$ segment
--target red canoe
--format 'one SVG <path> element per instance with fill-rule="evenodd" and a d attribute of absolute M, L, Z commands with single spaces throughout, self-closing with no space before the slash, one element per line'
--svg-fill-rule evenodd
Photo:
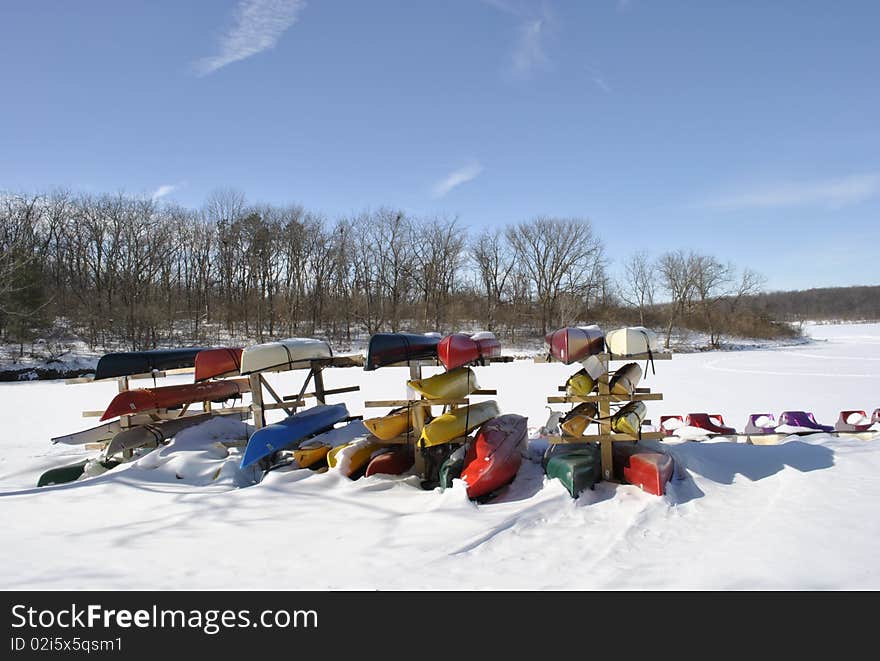
<path fill-rule="evenodd" d="M 144 412 L 153 410 L 175 408 L 187 404 L 210 401 L 215 402 L 224 401 L 250 391 L 249 381 L 245 379 L 237 379 L 198 383 L 129 390 L 116 395 L 100 419 L 103 421 L 118 416 Z"/>
<path fill-rule="evenodd" d="M 480 332 L 471 336 L 463 333 L 455 333 L 448 335 L 441 339 L 438 345 L 438 358 L 448 371 L 476 361 L 498 355 L 500 351 L 500 344 L 493 334 L 488 332 Z"/>
<path fill-rule="evenodd" d="M 366 477 L 377 474 L 399 475 L 410 469 L 414 463 L 414 452 L 411 446 L 406 445 L 398 447 L 378 455 L 371 459 L 366 469 L 365 475 Z"/>
<path fill-rule="evenodd" d="M 674 462 L 671 456 L 660 452 L 654 452 L 638 447 L 636 443 L 617 442 L 613 444 L 613 469 L 616 477 L 628 483 L 639 487 L 648 493 L 659 496 L 665 494 L 666 484 L 671 480 L 674 470 Z"/>
<path fill-rule="evenodd" d="M 597 325 L 583 327 L 568 327 L 560 329 L 546 335 L 545 339 L 550 348 L 550 354 L 556 359 L 565 364 L 569 364 L 583 360 L 591 355 L 600 354 L 604 349 L 604 333 Z"/>
<path fill-rule="evenodd" d="M 507 414 L 492 419 L 481 427 L 474 441 L 470 446 L 464 460 L 465 466 L 460 476 L 467 484 L 467 494 L 469 498 L 477 498 L 493 492 L 512 481 L 518 472 L 522 459 L 521 453 L 524 447 L 527 433 L 527 418 L 514 414 Z"/>
<path fill-rule="evenodd" d="M 242 353 L 243 349 L 239 348 L 217 348 L 200 351 L 196 356 L 194 362 L 195 376 L 194 380 L 198 382 L 217 377 L 238 375 L 240 371 Z"/>

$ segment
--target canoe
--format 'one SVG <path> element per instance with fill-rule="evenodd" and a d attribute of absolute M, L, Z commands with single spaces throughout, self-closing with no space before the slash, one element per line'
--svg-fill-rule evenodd
<path fill-rule="evenodd" d="M 94 380 L 149 373 L 155 371 L 190 368 L 194 366 L 195 356 L 209 347 L 189 347 L 172 349 L 158 349 L 135 352 L 122 352 L 106 354 L 99 359 L 95 373 Z"/>
<path fill-rule="evenodd" d="M 410 469 L 414 463 L 414 452 L 412 446 L 406 445 L 390 449 L 377 455 L 372 458 L 367 466 L 365 474 L 367 477 L 378 474 L 399 475 L 404 473 Z"/>
<path fill-rule="evenodd" d="M 372 434 L 381 440 L 388 441 L 396 437 L 407 433 L 412 427 L 412 417 L 411 412 L 408 407 L 404 407 L 395 409 L 385 416 L 363 420 L 363 423 Z"/>
<path fill-rule="evenodd" d="M 571 396 L 584 397 L 590 394 L 593 390 L 596 384 L 596 380 L 588 373 L 586 369 L 582 369 L 577 372 L 568 378 L 565 385 L 567 395 Z"/>
<path fill-rule="evenodd" d="M 611 423 L 611 427 L 613 431 L 634 436 L 638 436 L 642 421 L 646 418 L 647 410 L 645 404 L 640 401 L 627 403 L 612 416 Z"/>
<path fill-rule="evenodd" d="M 575 407 L 560 420 L 559 426 L 564 433 L 571 436 L 581 436 L 589 425 L 598 417 L 598 405 L 594 402 L 583 402 Z"/>
<path fill-rule="evenodd" d="M 639 487 L 643 490 L 654 495 L 664 495 L 666 490 L 666 484 L 671 480 L 674 469 L 674 461 L 670 455 L 640 447 L 638 443 L 616 442 L 612 445 L 613 466 L 614 474 L 617 479 Z"/>
<path fill-rule="evenodd" d="M 604 339 L 609 353 L 618 357 L 627 357 L 658 352 L 660 347 L 657 334 L 649 329 L 642 326 L 619 328 L 609 332 Z"/>
<path fill-rule="evenodd" d="M 240 467 L 245 468 L 273 454 L 278 450 L 297 446 L 300 442 L 320 432 L 325 431 L 349 416 L 348 410 L 344 404 L 334 404 L 314 407 L 298 412 L 277 423 L 271 424 L 256 431 L 251 435 L 242 457 Z"/>
<path fill-rule="evenodd" d="M 609 389 L 612 394 L 623 396 L 629 396 L 633 394 L 641 379 L 642 375 L 642 370 L 638 363 L 632 362 L 624 365 L 613 374 L 609 382 Z"/>
<path fill-rule="evenodd" d="M 106 354 L 99 359 L 94 378 L 96 380 L 158 371 L 193 367 L 196 355 L 207 347 L 191 347 L 174 349 L 159 349 L 136 352 L 123 352 Z"/>
<path fill-rule="evenodd" d="M 430 490 L 442 485 L 440 484 L 440 474 L 446 462 L 453 453 L 460 448 L 463 443 L 469 439 L 461 438 L 454 442 L 450 442 L 430 447 L 421 448 L 417 450 L 420 454 L 424 461 L 423 478 L 420 484 L 421 488 L 425 490 Z"/>
<path fill-rule="evenodd" d="M 516 414 L 506 414 L 495 418 L 482 425 L 473 442 L 468 444 L 461 477 L 467 484 L 467 494 L 469 498 L 478 498 L 491 494 L 512 481 L 520 468 L 527 435 L 527 418 Z"/>
<path fill-rule="evenodd" d="M 370 338 L 364 370 L 369 371 L 392 364 L 418 360 L 428 360 L 437 357 L 440 338 L 434 335 L 423 335 L 407 333 L 377 333 Z"/>
<path fill-rule="evenodd" d="M 369 463 L 374 454 L 384 446 L 374 439 L 360 439 L 350 443 L 334 447 L 327 453 L 327 463 L 330 468 L 338 471 L 348 477 L 354 476 Z"/>
<path fill-rule="evenodd" d="M 477 362 L 496 355 L 500 352 L 500 344 L 492 333 L 486 332 L 481 332 L 471 335 L 460 333 L 453 333 L 442 338 L 438 345 L 438 358 L 448 371 L 467 364 Z"/>
<path fill-rule="evenodd" d="M 434 418 L 422 430 L 419 442 L 422 447 L 429 447 L 445 443 L 464 436 L 484 423 L 500 414 L 498 404 L 493 400 L 467 406 L 463 406 Z"/>
<path fill-rule="evenodd" d="M 816 421 L 812 412 L 800 411 L 783 411 L 779 417 L 779 426 L 804 427 L 802 428 L 814 429 L 818 431 L 830 432 L 834 430 L 832 426 L 820 424 Z"/>
<path fill-rule="evenodd" d="M 582 491 L 593 488 L 595 484 L 601 481 L 601 451 L 598 443 L 590 442 L 579 443 L 561 444 L 550 445 L 545 452 L 542 462 L 546 476 L 551 479 L 555 478 L 559 480 L 573 498 L 577 498 Z"/>
<path fill-rule="evenodd" d="M 97 443 L 111 440 L 115 434 L 121 431 L 121 423 L 118 419 L 95 427 L 70 434 L 52 438 L 51 441 L 53 444 L 58 443 L 70 445 L 81 445 L 89 443 Z"/>
<path fill-rule="evenodd" d="M 229 348 L 208 349 L 200 352 L 196 355 L 194 363 L 194 380 L 198 382 L 213 378 L 240 375 L 242 348 Z"/>
<path fill-rule="evenodd" d="M 332 350 L 328 342 L 319 339 L 307 338 L 288 338 L 282 340 L 256 345 L 249 346 L 243 350 L 241 357 L 240 373 L 244 375 L 267 371 L 284 371 L 308 367 L 311 360 L 323 359 L 332 357 Z"/>
<path fill-rule="evenodd" d="M 475 373 L 470 367 L 460 367 L 450 371 L 437 374 L 427 378 L 407 381 L 407 385 L 427 399 L 460 399 L 479 389 Z"/>
<path fill-rule="evenodd" d="M 316 439 L 311 439 L 304 442 L 297 448 L 293 452 L 293 456 L 298 465 L 303 468 L 314 467 L 318 465 L 326 465 L 326 457 L 332 447 Z"/>
<path fill-rule="evenodd" d="M 468 439 L 468 441 L 455 449 L 445 460 L 440 467 L 439 476 L 439 485 L 442 489 L 451 488 L 454 479 L 459 479 L 465 466 L 465 461 L 472 439 Z"/>
<path fill-rule="evenodd" d="M 251 391 L 248 379 L 235 379 L 210 382 L 136 389 L 121 392 L 115 396 L 101 417 L 102 421 L 118 416 L 179 407 L 183 405 L 201 402 L 221 402 Z"/>
<path fill-rule="evenodd" d="M 51 469 L 42 474 L 38 480 L 37 487 L 49 486 L 54 485 L 68 483 L 78 480 L 85 473 L 87 465 L 94 459 L 87 459 L 72 464 Z M 119 465 L 120 462 L 115 460 L 105 460 L 99 462 L 105 470 L 109 470 Z"/>
<path fill-rule="evenodd" d="M 728 435 L 732 435 L 736 434 L 736 429 L 724 425 L 723 417 L 719 414 L 710 415 L 705 413 L 691 413 L 686 416 L 685 422 L 685 426 L 703 429 L 713 434 Z"/>
<path fill-rule="evenodd" d="M 246 412 L 240 412 L 232 414 L 224 414 L 220 412 L 207 412 L 201 414 L 149 423 L 121 431 L 114 436 L 105 450 L 105 456 L 109 456 L 126 450 L 130 450 L 152 444 L 158 444 L 170 439 L 182 431 L 221 416 L 234 416 L 240 420 L 245 419 L 250 415 Z"/>
<path fill-rule="evenodd" d="M 546 335 L 545 340 L 549 346 L 551 356 L 565 364 L 569 364 L 583 360 L 592 355 L 602 353 L 604 349 L 604 334 L 597 325 L 580 327 L 568 327 L 559 329 Z"/>

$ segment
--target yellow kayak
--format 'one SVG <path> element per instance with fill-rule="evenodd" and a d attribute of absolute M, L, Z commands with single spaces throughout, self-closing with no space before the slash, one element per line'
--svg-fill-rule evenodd
<path fill-rule="evenodd" d="M 312 466 L 322 461 L 327 455 L 331 448 L 320 441 L 306 441 L 293 451 L 293 455 L 299 466 L 304 468 Z"/>
<path fill-rule="evenodd" d="M 645 404 L 640 401 L 635 402 L 630 402 L 615 413 L 611 421 L 611 427 L 615 432 L 628 434 L 634 436 L 638 436 L 642 421 L 646 418 L 647 410 Z"/>
<path fill-rule="evenodd" d="M 570 411 L 560 422 L 560 427 L 565 434 L 572 436 L 581 436 L 589 425 L 598 417 L 598 408 L 596 402 L 585 402 L 580 404 Z"/>
<path fill-rule="evenodd" d="M 470 367 L 460 367 L 450 371 L 422 379 L 408 381 L 407 385 L 423 395 L 427 399 L 459 399 L 465 397 L 479 388 L 475 374 Z"/>
<path fill-rule="evenodd" d="M 364 424 L 373 435 L 383 441 L 387 441 L 404 434 L 412 428 L 412 417 L 408 406 L 391 411 L 388 415 L 376 418 L 362 420 Z"/>
<path fill-rule="evenodd" d="M 423 428 L 420 438 L 420 443 L 427 447 L 439 445 L 464 436 L 469 432 L 501 414 L 497 403 L 493 400 L 467 406 L 464 406 L 439 416 L 435 418 Z"/>
<path fill-rule="evenodd" d="M 332 448 L 327 455 L 327 462 L 329 467 L 339 471 L 349 478 L 369 462 L 375 452 L 383 447 L 378 441 L 363 438 L 352 442 Z"/>
<path fill-rule="evenodd" d="M 570 377 L 566 383 L 566 391 L 567 395 L 581 397 L 589 395 L 595 387 L 596 382 L 585 369 L 581 369 Z"/>
<path fill-rule="evenodd" d="M 626 364 L 615 372 L 611 378 L 609 384 L 609 389 L 612 394 L 623 396 L 629 396 L 634 392 L 640 381 L 642 374 L 642 370 L 638 363 L 632 362 Z"/>

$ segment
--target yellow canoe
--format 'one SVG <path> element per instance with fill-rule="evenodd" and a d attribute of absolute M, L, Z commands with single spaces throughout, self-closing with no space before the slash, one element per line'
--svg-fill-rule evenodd
<path fill-rule="evenodd" d="M 408 407 L 396 409 L 385 416 L 363 420 L 365 427 L 376 437 L 383 441 L 387 441 L 404 434 L 412 428 L 412 418 L 411 413 Z"/>
<path fill-rule="evenodd" d="M 479 388 L 475 374 L 470 367 L 460 367 L 450 371 L 438 374 L 427 378 L 407 381 L 407 385 L 421 394 L 427 399 L 457 399 L 465 397 Z"/>
<path fill-rule="evenodd" d="M 626 364 L 615 372 L 611 378 L 609 384 L 609 389 L 612 394 L 623 396 L 629 396 L 634 392 L 642 376 L 642 370 L 638 363 L 632 362 Z"/>
<path fill-rule="evenodd" d="M 331 448 L 320 441 L 306 441 L 293 451 L 293 455 L 299 466 L 304 468 L 312 466 L 322 461 L 327 455 Z"/>
<path fill-rule="evenodd" d="M 439 445 L 461 437 L 480 426 L 487 421 L 499 416 L 500 412 L 498 405 L 494 400 L 488 401 L 458 408 L 435 418 L 423 428 L 419 443 L 427 447 Z"/>
<path fill-rule="evenodd" d="M 384 446 L 374 440 L 362 438 L 347 444 L 342 445 L 332 448 L 327 455 L 327 462 L 329 467 L 339 471 L 346 476 L 350 477 L 367 464 L 375 452 Z"/>
<path fill-rule="evenodd" d="M 566 391 L 567 395 L 581 397 L 589 395 L 595 387 L 596 382 L 585 369 L 581 369 L 570 377 L 566 382 Z"/>
<path fill-rule="evenodd" d="M 560 422 L 560 427 L 565 434 L 572 436 L 581 436 L 589 425 L 598 417 L 598 408 L 596 402 L 585 402 L 580 404 L 570 411 Z"/>
<path fill-rule="evenodd" d="M 628 434 L 634 436 L 638 436 L 642 421 L 646 418 L 647 410 L 645 404 L 640 401 L 629 403 L 620 409 L 612 416 L 611 427 L 615 432 Z"/>

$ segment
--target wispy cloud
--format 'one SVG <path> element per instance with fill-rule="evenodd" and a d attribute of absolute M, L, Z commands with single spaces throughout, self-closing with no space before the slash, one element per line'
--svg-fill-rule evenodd
<path fill-rule="evenodd" d="M 788 182 L 718 197 L 704 202 L 701 206 L 725 210 L 733 210 L 753 208 L 777 208 L 816 205 L 837 209 L 859 203 L 880 195 L 880 172 L 865 173 L 818 181 L 794 183 Z"/>
<path fill-rule="evenodd" d="M 530 78 L 536 71 L 549 67 L 550 59 L 547 53 L 546 46 L 554 24 L 554 16 L 548 3 L 543 3 L 538 10 L 533 4 L 511 0 L 482 0 L 483 3 L 518 19 L 518 35 L 511 56 L 511 73 L 518 78 Z"/>
<path fill-rule="evenodd" d="M 220 38 L 218 54 L 201 59 L 194 63 L 194 68 L 198 75 L 203 76 L 210 74 L 227 65 L 239 61 L 276 46 L 284 32 L 295 23 L 306 4 L 303 0 L 240 0 L 234 11 L 234 26 Z"/>
<path fill-rule="evenodd" d="M 164 185 L 161 185 L 152 193 L 151 198 L 154 201 L 158 200 L 170 194 L 178 188 L 179 186 L 175 184 L 168 184 Z"/>
<path fill-rule="evenodd" d="M 439 198 L 444 196 L 452 190 L 460 185 L 473 180 L 483 172 L 483 167 L 479 162 L 474 161 L 450 173 L 444 178 L 435 184 L 432 190 L 432 194 L 434 198 Z"/>
<path fill-rule="evenodd" d="M 612 91 L 610 86 L 601 71 L 587 65 L 586 69 L 591 77 L 592 82 L 604 92 L 609 93 Z"/>

